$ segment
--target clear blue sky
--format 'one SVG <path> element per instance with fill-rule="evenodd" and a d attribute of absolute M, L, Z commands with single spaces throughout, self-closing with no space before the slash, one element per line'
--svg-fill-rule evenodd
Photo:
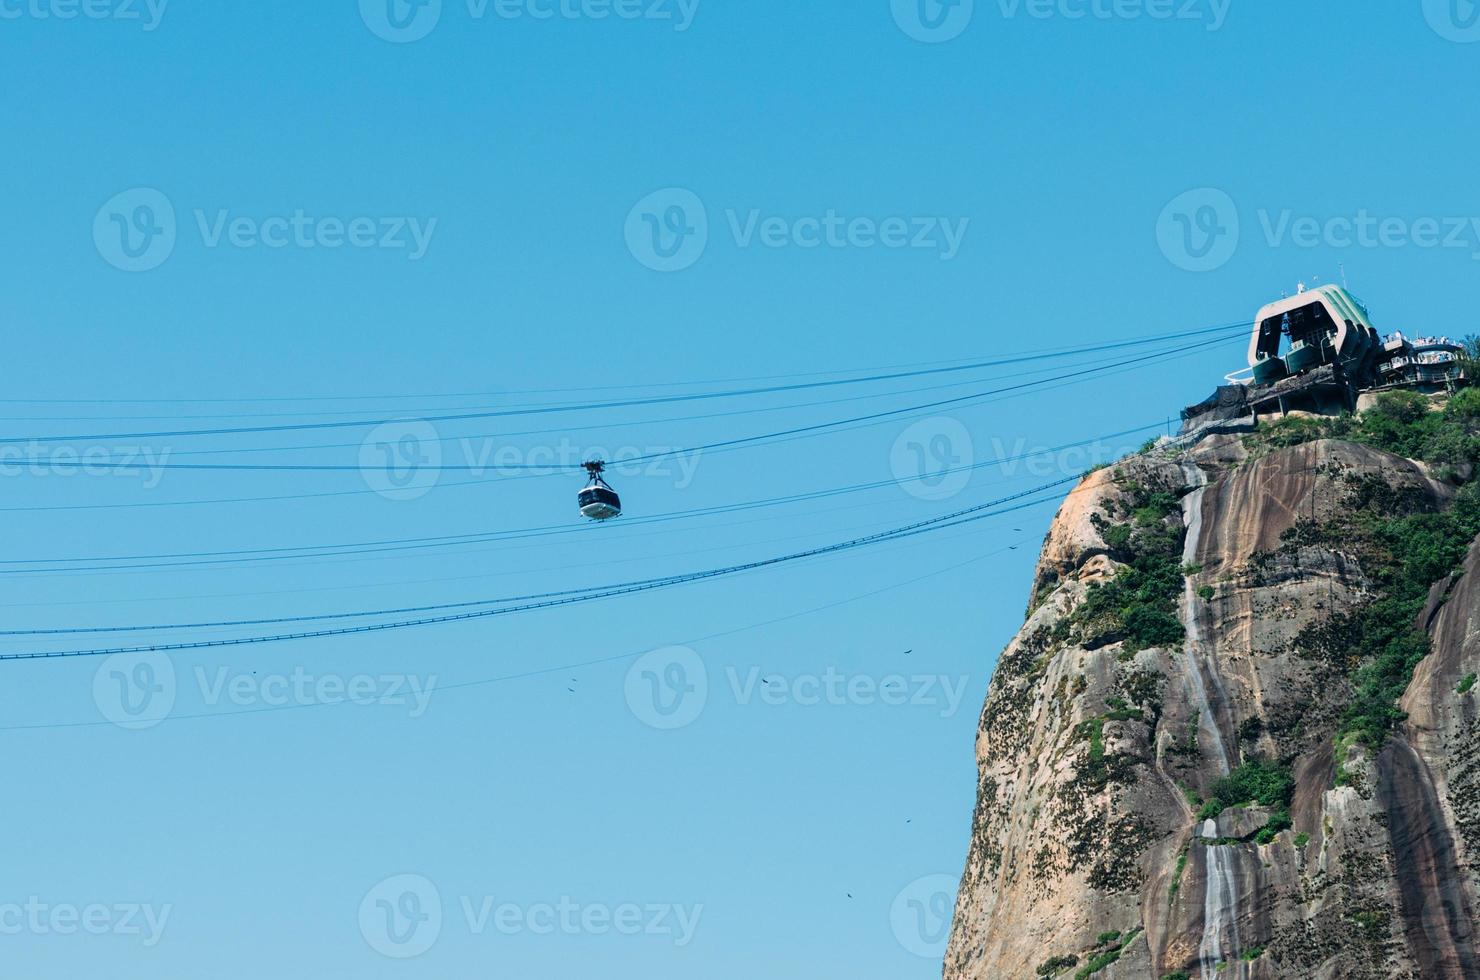
<path fill-rule="evenodd" d="M 765 3 L 529 2 L 184 4 L 0 0 L 4 215 L 0 236 L 7 434 L 106 433 L 319 419 L 665 394 L 661 384 L 825 372 L 1030 351 L 1242 321 L 1300 279 L 1348 277 L 1381 327 L 1460 334 L 1473 328 L 1480 278 L 1473 97 L 1480 53 L 1466 3 L 1175 3 L 1186 19 L 1103 17 L 1104 4 L 867 2 Z M 1018 627 L 1049 506 L 954 531 L 673 591 L 415 631 L 174 654 L 164 722 L 129 731 L 106 720 L 129 683 L 167 687 L 158 660 L 4 663 L 0 699 L 13 844 L 0 866 L 0 929 L 8 973 L 30 977 L 294 977 L 925 978 L 939 973 L 939 894 L 962 868 L 971 821 L 975 721 L 998 651 Z M 469 547 L 228 565 L 4 575 L 4 622 L 15 628 L 183 622 L 434 604 L 632 580 L 765 557 L 908 523 L 1043 484 L 1084 466 L 1072 457 L 1037 473 L 982 466 L 965 487 L 902 486 L 644 527 L 647 516 L 889 479 L 922 451 L 975 462 L 1165 420 L 1243 362 L 1242 338 L 1165 366 L 963 408 L 905 436 L 912 419 L 698 459 L 693 470 L 614 475 L 629 515 L 612 526 Z M 358 472 L 75 474 L 64 462 L 4 471 L 5 560 L 271 548 L 576 524 L 576 475 L 474 480 L 450 471 L 427 494 L 376 494 Z M 894 382 L 889 397 L 797 407 L 866 393 L 845 388 L 758 399 L 440 424 L 445 463 L 466 463 L 460 439 L 513 452 L 691 446 L 961 395 L 1007 372 Z M 364 430 L 143 441 L 177 459 L 358 463 Z M 407 675 L 435 686 L 427 705 L 324 705 L 260 712 L 295 674 L 332 684 Z M 901 676 L 916 704 L 803 702 L 828 672 L 865 686 Z M 645 685 L 696 678 L 702 662 L 708 696 L 666 716 L 643 704 Z M 5 640 L 3 651 L 100 645 L 97 637 Z M 890 217 L 926 227 L 924 248 L 891 247 Z M 245 457 L 184 452 L 325 446 Z M 965 683 L 956 702 L 917 677 Z M 365 401 L 179 401 L 361 396 Z M 1111 455 L 1141 442 L 1136 434 L 1100 446 Z M 677 643 L 694 653 L 634 660 Z"/>

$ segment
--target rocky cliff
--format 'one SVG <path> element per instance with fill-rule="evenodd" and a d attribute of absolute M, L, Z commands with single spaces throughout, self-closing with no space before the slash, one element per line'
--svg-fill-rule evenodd
<path fill-rule="evenodd" d="M 1025 625 L 1001 655 L 980 721 L 978 801 L 944 974 L 950 980 L 1029 978 L 1480 978 L 1476 915 L 1480 843 L 1480 546 L 1480 493 L 1465 484 L 1480 405 L 1478 395 L 1448 409 L 1409 398 L 1363 420 L 1292 420 L 1245 437 L 1215 436 L 1188 450 L 1156 448 L 1089 475 L 1068 497 L 1044 542 Z"/>

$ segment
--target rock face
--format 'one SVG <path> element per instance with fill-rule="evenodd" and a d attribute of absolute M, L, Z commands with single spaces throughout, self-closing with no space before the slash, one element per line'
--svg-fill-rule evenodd
<path fill-rule="evenodd" d="M 1354 508 L 1379 517 L 1447 513 L 1456 492 L 1412 461 L 1347 442 L 1317 441 L 1254 456 L 1236 436 L 1216 436 L 1188 452 L 1152 451 L 1090 475 L 1071 494 L 1046 537 L 1026 623 L 1001 656 L 979 724 L 978 798 L 944 974 L 948 980 L 1010 980 L 1040 977 L 1164 978 L 1480 978 L 1480 865 L 1480 685 L 1470 690 L 1480 669 L 1480 547 L 1473 547 L 1461 568 L 1434 583 L 1416 626 L 1432 641 L 1396 706 L 1408 714 L 1377 740 L 1352 737 L 1362 612 L 1383 596 L 1389 570 L 1341 527 Z M 1225 799 L 1239 779 L 1276 787 L 1266 799 Z"/>

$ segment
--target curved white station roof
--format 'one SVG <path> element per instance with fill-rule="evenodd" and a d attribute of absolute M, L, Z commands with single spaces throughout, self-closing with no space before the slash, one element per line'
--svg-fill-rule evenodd
<path fill-rule="evenodd" d="M 1281 318 L 1288 313 L 1315 305 L 1323 306 L 1339 331 L 1334 341 L 1335 350 L 1346 350 L 1347 337 L 1353 326 L 1371 335 L 1376 333 L 1366 307 L 1342 286 L 1324 285 L 1264 306 L 1257 314 L 1248 355 L 1248 362 L 1251 367 L 1258 362 L 1262 325 L 1272 319 Z"/>

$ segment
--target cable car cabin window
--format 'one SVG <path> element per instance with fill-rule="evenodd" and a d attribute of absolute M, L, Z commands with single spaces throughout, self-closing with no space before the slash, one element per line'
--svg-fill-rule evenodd
<path fill-rule="evenodd" d="M 618 497 L 615 492 L 602 488 L 593 488 L 580 492 L 579 501 L 583 507 L 589 504 L 600 503 L 614 505 L 618 504 Z"/>
<path fill-rule="evenodd" d="M 1284 320 L 1281 316 L 1267 319 L 1261 323 L 1258 351 L 1269 357 L 1275 357 L 1279 356 L 1283 335 L 1282 325 Z"/>
<path fill-rule="evenodd" d="M 1287 337 L 1291 346 L 1298 341 L 1304 341 L 1309 345 L 1318 347 L 1335 335 L 1339 328 L 1322 302 L 1317 301 L 1275 317 L 1269 317 L 1260 323 L 1257 351 L 1271 357 L 1278 357 Z"/>
<path fill-rule="evenodd" d="M 1288 333 L 1292 341 L 1305 338 L 1308 342 L 1336 333 L 1338 326 L 1322 302 L 1316 302 L 1288 313 Z"/>

